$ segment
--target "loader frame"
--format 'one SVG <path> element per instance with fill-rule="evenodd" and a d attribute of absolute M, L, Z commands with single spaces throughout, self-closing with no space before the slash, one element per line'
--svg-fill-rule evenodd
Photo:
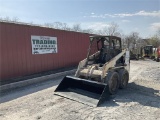
<path fill-rule="evenodd" d="M 129 56 L 130 58 L 129 51 L 127 50 L 122 50 L 121 45 L 121 38 L 114 36 L 91 36 L 90 38 L 90 42 L 89 49 L 87 55 L 87 57 L 79 63 L 75 76 L 67 76 L 63 78 L 63 79 L 56 89 L 54 94 L 65 97 L 90 106 L 98 106 L 104 102 L 105 100 L 109 99 L 110 94 L 116 94 L 118 88 L 124 88 L 127 86 L 129 78 L 129 66 L 130 62 Z M 95 42 L 94 47 L 93 45 L 92 47 L 94 41 Z M 91 50 L 91 47 L 95 48 Z M 97 51 L 94 51 L 96 47 Z"/>
<path fill-rule="evenodd" d="M 125 50 L 122 50 L 121 45 L 121 38 L 114 36 L 98 36 L 94 37 L 96 36 L 91 36 L 90 39 L 90 43 L 88 52 L 87 57 L 87 58 L 81 61 L 80 62 L 78 66 L 78 68 L 75 75 L 77 77 L 82 77 L 82 76 L 86 78 L 90 76 L 90 77 L 94 78 L 98 77 L 97 78 L 101 80 L 99 81 L 104 83 L 104 81 L 107 75 L 107 72 L 108 70 L 113 68 L 116 69 L 115 65 L 116 65 L 117 60 L 121 59 L 120 58 L 124 59 L 124 61 L 126 62 L 122 63 L 121 67 L 124 67 L 128 72 L 129 70 L 129 50 L 128 52 L 125 48 Z M 91 60 L 97 57 L 98 55 L 99 57 L 100 51 L 97 52 L 91 55 L 90 56 L 91 45 L 92 47 L 92 42 L 95 40 L 104 40 L 107 39 L 109 40 L 109 49 L 111 49 L 111 45 L 113 42 L 113 40 L 115 40 L 119 41 L 119 47 L 120 53 L 116 55 L 111 59 L 108 61 L 106 61 L 100 68 L 98 64 L 94 64 L 88 66 L 90 67 L 87 67 L 87 63 L 89 62 L 90 58 Z M 123 58 L 124 54 L 125 56 L 125 58 Z M 97 67 L 100 69 L 95 69 Z M 125 55 L 126 54 L 127 51 L 127 55 Z M 114 45 L 113 47 L 115 47 Z"/>

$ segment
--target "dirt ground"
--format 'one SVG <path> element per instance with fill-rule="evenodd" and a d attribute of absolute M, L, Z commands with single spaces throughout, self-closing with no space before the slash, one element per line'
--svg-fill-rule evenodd
<path fill-rule="evenodd" d="M 123 120 L 160 120 L 160 63 L 150 60 L 146 60 L 144 61 L 140 60 L 138 61 L 131 61 L 130 72 L 130 82 L 127 89 L 119 90 L 117 94 L 111 97 L 111 99 L 103 104 L 99 107 L 90 107 L 86 105 L 58 96 L 54 95 L 54 91 L 57 86 L 62 78 L 58 78 L 57 80 L 52 80 L 26 87 L 17 89 L 3 93 L 1 93 L 0 103 L 0 120 L 118 120 L 116 119 Z"/>

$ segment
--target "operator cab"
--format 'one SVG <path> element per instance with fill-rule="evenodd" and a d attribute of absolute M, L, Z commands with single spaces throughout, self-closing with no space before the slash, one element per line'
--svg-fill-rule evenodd
<path fill-rule="evenodd" d="M 100 66 L 101 66 L 112 59 L 114 57 L 120 53 L 121 52 L 122 52 L 121 42 L 121 38 L 114 36 L 91 36 L 90 39 L 90 44 L 87 59 L 88 57 L 88 61 L 94 61 L 94 64 L 100 64 Z M 95 52 L 96 54 L 96 52 L 100 54 L 97 54 L 93 55 Z"/>

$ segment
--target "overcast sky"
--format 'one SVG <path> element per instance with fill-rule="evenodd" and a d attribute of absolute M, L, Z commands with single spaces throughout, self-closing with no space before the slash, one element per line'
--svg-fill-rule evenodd
<path fill-rule="evenodd" d="M 160 0 L 0 0 L 0 17 L 5 17 L 7 16 L 11 18 L 16 17 L 18 17 L 20 21 L 27 22 L 31 22 L 41 24 L 45 23 L 62 22 L 66 23 L 71 26 L 75 23 L 80 23 L 83 29 L 88 29 L 88 28 L 97 30 L 102 29 L 110 23 L 113 22 L 117 23 L 124 34 L 127 34 L 133 31 L 139 32 L 140 34 L 143 38 L 148 37 L 149 37 L 154 34 L 157 28 L 160 28 Z"/>

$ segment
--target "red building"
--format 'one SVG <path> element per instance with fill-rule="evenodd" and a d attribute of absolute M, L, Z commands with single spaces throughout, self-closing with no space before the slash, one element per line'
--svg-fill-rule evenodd
<path fill-rule="evenodd" d="M 89 34 L 77 32 L 61 30 L 36 26 L 35 26 L 20 24 L 1 22 L 0 23 L 0 80 L 6 80 L 10 78 L 15 78 L 20 76 L 24 76 L 37 73 L 44 71 L 55 70 L 59 68 L 70 67 L 68 66 L 78 65 L 79 61 L 85 58 L 86 56 L 89 43 Z M 53 48 L 49 48 L 45 47 L 45 49 L 41 48 L 37 48 L 33 45 L 32 41 L 40 38 L 44 38 L 42 37 L 47 37 L 43 39 L 52 39 L 53 37 L 54 48 L 56 44 L 57 45 L 55 49 L 50 53 L 50 50 Z M 37 49 L 42 51 L 40 53 L 36 54 L 37 53 Z M 48 50 L 49 52 L 49 53 L 44 52 Z M 38 37 L 33 37 L 33 36 L 37 36 Z M 41 46 L 44 43 L 42 42 Z"/>

